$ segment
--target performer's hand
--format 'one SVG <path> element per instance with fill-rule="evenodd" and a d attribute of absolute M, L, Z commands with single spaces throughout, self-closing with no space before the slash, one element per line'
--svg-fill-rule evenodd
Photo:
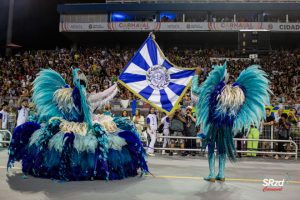
<path fill-rule="evenodd" d="M 203 74 L 202 73 L 202 69 L 199 67 L 197 67 L 195 73 L 197 75 Z"/>

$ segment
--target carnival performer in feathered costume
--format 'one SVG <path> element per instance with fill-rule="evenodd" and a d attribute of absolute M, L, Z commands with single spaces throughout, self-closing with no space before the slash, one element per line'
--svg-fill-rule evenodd
<path fill-rule="evenodd" d="M 234 83 L 228 83 L 228 76 L 225 63 L 223 66 L 213 66 L 213 70 L 209 74 L 205 81 L 199 86 L 198 82 L 199 74 L 201 74 L 201 69 L 197 68 L 196 73 L 192 81 L 192 91 L 198 98 L 196 105 L 197 125 L 200 125 L 206 135 L 204 141 L 204 147 L 208 146 L 208 160 L 210 174 L 204 179 L 213 182 L 216 180 L 225 181 L 224 171 L 226 156 L 232 161 L 235 161 L 236 152 L 233 138 L 235 134 L 243 128 L 249 128 L 252 124 L 258 127 L 265 116 L 265 105 L 269 103 L 269 96 L 270 92 L 269 87 L 269 82 L 266 73 L 260 69 L 258 65 L 253 65 L 242 71 L 237 79 Z M 215 159 L 214 154 L 215 148 L 217 149 L 219 161 L 219 172 L 215 177 Z"/>
<path fill-rule="evenodd" d="M 149 171 L 145 160 L 145 153 L 137 132 L 132 122 L 127 119 L 120 117 L 109 117 L 92 121 L 92 111 L 103 104 L 109 99 L 113 97 L 117 90 L 116 84 L 103 92 L 91 95 L 87 99 L 86 85 L 87 87 L 87 80 L 83 73 L 78 69 L 73 69 L 73 82 L 74 88 L 70 88 L 60 74 L 50 69 L 45 69 L 40 72 L 34 82 L 33 93 L 33 100 L 37 109 L 40 123 L 28 122 L 17 127 L 14 132 L 12 138 L 9 148 L 9 158 L 7 166 L 8 168 L 12 167 L 15 161 L 22 161 L 22 169 L 23 173 L 35 176 L 69 181 L 78 180 L 85 180 L 102 179 L 107 180 L 122 179 L 128 177 L 137 175 L 140 168 L 142 173 Z"/>

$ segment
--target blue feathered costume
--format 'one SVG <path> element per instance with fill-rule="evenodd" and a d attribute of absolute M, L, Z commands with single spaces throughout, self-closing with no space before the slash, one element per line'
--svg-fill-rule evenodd
<path fill-rule="evenodd" d="M 260 66 L 254 65 L 242 71 L 237 79 L 234 83 L 228 83 L 228 76 L 225 63 L 223 66 L 213 66 L 213 70 L 209 74 L 206 80 L 199 86 L 198 81 L 198 75 L 194 75 L 192 82 L 192 91 L 198 98 L 196 105 L 197 125 L 201 125 L 206 135 L 204 142 L 204 147 L 208 146 L 208 158 L 210 174 L 204 179 L 213 182 L 216 180 L 225 181 L 224 171 L 226 156 L 233 162 L 236 158 L 236 152 L 233 139 L 235 133 L 242 130 L 242 128 L 248 128 L 252 125 L 256 125 L 258 127 L 265 116 L 265 105 L 269 104 L 269 96 L 270 92 L 269 87 L 269 82 L 266 73 L 258 68 Z M 215 160 L 214 153 L 216 147 L 219 159 L 219 173 L 215 177 Z"/>
<path fill-rule="evenodd" d="M 33 100 L 37 108 L 40 123 L 28 122 L 17 127 L 14 132 L 12 138 L 9 148 L 9 158 L 7 166 L 8 168 L 12 167 L 15 161 L 22 161 L 22 170 L 24 174 L 28 174 L 34 176 L 69 181 L 102 179 L 103 180 L 110 180 L 121 179 L 137 175 L 140 168 L 142 173 L 149 171 L 145 160 L 145 153 L 137 132 L 135 127 L 132 122 L 127 119 L 120 117 L 111 117 L 112 123 L 116 124 L 116 131 L 109 132 L 99 123 L 92 122 L 92 113 L 87 98 L 86 90 L 87 80 L 83 73 L 78 69 L 73 69 L 73 79 L 74 89 L 70 88 L 60 74 L 50 69 L 45 69 L 40 72 L 34 82 L 33 95 Z"/>

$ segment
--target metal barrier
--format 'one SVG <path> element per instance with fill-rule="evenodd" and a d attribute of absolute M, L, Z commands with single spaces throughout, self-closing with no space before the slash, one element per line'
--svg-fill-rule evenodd
<path fill-rule="evenodd" d="M 262 151 L 246 150 L 248 151 L 240 150 L 235 151 L 238 153 L 249 153 L 262 154 L 289 155 L 293 155 L 295 156 L 295 160 L 297 160 L 298 156 L 298 146 L 295 141 L 291 140 L 280 140 L 262 139 L 256 139 L 238 138 L 234 138 L 234 141 L 252 141 L 265 142 L 269 142 L 273 143 L 276 142 L 293 143 L 291 144 L 295 145 L 295 152 L 285 152 L 267 151 Z M 162 150 L 181 151 L 191 151 L 200 152 L 204 151 L 200 148 L 198 149 L 188 149 L 174 148 L 170 148 L 154 147 L 154 149 L 158 150 Z M 194 139 L 196 140 L 201 138 L 198 137 L 193 137 L 175 136 L 165 136 L 157 135 L 157 138 L 161 138 L 178 139 L 192 140 Z"/>
<path fill-rule="evenodd" d="M 284 140 L 264 139 L 256 139 L 238 138 L 234 138 L 234 141 L 251 141 L 266 142 L 270 142 L 272 145 L 275 141 L 276 143 L 280 142 L 293 144 L 295 147 L 295 152 L 286 152 L 266 151 L 261 151 L 245 150 L 247 151 L 242 150 L 238 150 L 235 152 L 240 153 L 247 153 L 264 154 L 268 154 L 287 155 L 293 155 L 295 156 L 295 160 L 297 160 L 298 156 L 298 146 L 296 142 L 292 140 Z M 189 149 L 183 148 L 185 149 L 177 148 L 170 148 L 154 147 L 154 149 L 159 150 L 163 150 L 182 151 L 189 151 L 200 152 L 204 151 L 200 148 L 194 149 Z M 160 138 L 165 139 L 163 138 L 176 139 L 195 140 L 200 139 L 199 137 L 195 137 L 175 136 L 169 136 L 157 135 L 157 138 Z M 0 130 L 0 134 L 7 133 L 9 136 L 9 140 L 6 140 L 0 141 L 0 143 L 9 144 L 12 137 L 12 133 L 10 131 L 6 130 Z"/>
<path fill-rule="evenodd" d="M 3 134 L 7 133 L 9 136 L 9 140 L 3 140 L 1 141 L 0 139 L 0 145 L 1 143 L 8 144 L 9 144 L 12 137 L 12 133 L 8 130 L 0 130 L 0 134 L 1 134 L 5 133 Z"/>

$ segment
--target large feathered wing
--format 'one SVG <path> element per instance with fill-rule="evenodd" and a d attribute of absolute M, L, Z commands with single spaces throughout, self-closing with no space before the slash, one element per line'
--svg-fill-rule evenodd
<path fill-rule="evenodd" d="M 109 88 L 101 92 L 93 94 L 90 94 L 88 97 L 88 101 L 91 107 L 91 110 L 94 111 L 99 108 L 103 106 L 104 104 L 108 102 L 115 97 L 118 92 L 117 83 L 116 83 Z"/>
<path fill-rule="evenodd" d="M 61 75 L 55 71 L 51 69 L 45 69 L 41 71 L 40 71 L 37 76 L 33 83 L 33 101 L 36 106 L 39 116 L 40 120 L 47 120 L 54 116 L 61 117 L 62 113 L 61 112 L 57 106 L 57 104 L 54 100 L 54 94 L 58 89 L 62 89 L 66 86 L 66 82 L 65 81 Z"/>
<path fill-rule="evenodd" d="M 196 80 L 197 76 L 194 77 L 192 88 L 197 95 L 198 93 L 198 100 L 196 105 L 197 125 L 202 124 L 206 126 L 208 123 L 210 111 L 212 106 L 212 102 L 210 101 L 214 98 L 215 99 L 218 97 L 211 97 L 219 95 L 215 92 L 217 91 L 221 91 L 224 86 L 224 81 L 227 75 L 226 64 L 226 63 L 222 66 L 213 66 L 213 70 L 211 71 L 206 79 L 201 85 L 199 88 L 195 85 L 199 82 Z"/>
<path fill-rule="evenodd" d="M 237 86 L 241 88 L 244 94 L 245 99 L 243 103 L 236 114 L 233 126 L 233 130 L 237 131 L 242 130 L 243 127 L 248 128 L 252 123 L 258 127 L 265 116 L 265 105 L 269 105 L 270 96 L 269 81 L 267 78 L 267 74 L 257 65 L 253 65 L 242 71 L 233 86 Z"/>

